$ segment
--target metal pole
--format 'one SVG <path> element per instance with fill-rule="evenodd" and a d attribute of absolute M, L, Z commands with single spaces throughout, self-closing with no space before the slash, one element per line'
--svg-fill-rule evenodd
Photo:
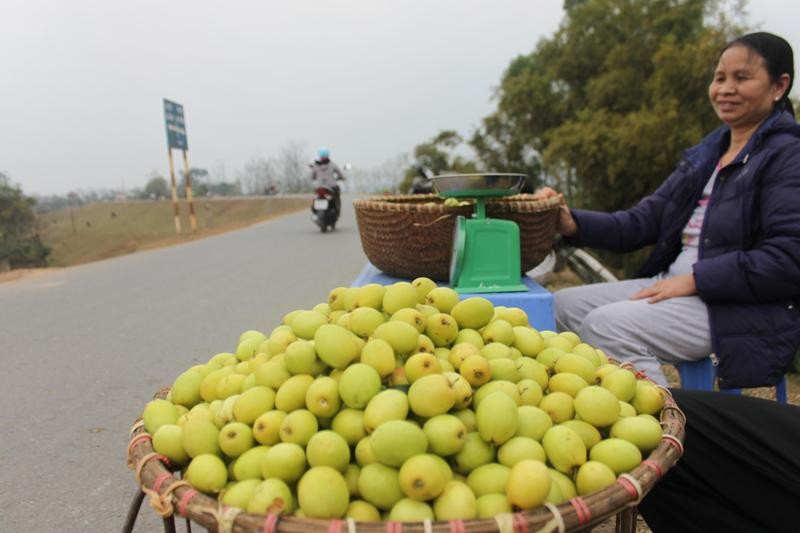
<path fill-rule="evenodd" d="M 192 231 L 196 232 L 196 223 L 191 184 L 191 179 L 189 171 L 188 159 L 187 154 L 187 150 L 182 150 L 183 154 L 184 168 L 185 184 L 190 215 L 190 220 Z"/>
<path fill-rule="evenodd" d="M 172 201 L 174 213 L 174 219 L 176 234 L 180 235 L 181 231 L 181 227 L 179 215 L 178 197 L 177 193 L 172 151 L 168 146 L 168 154 L 170 175 L 171 179 L 172 195 Z"/>

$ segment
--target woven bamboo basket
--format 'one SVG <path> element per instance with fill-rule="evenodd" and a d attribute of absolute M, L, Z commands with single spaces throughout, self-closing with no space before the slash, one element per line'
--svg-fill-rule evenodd
<path fill-rule="evenodd" d="M 473 206 L 447 206 L 437 194 L 416 195 L 378 196 L 353 201 L 363 249 L 370 262 L 384 273 L 395 277 L 411 279 L 422 276 L 441 281 L 448 281 L 455 222 L 458 215 L 469 217 L 473 211 Z M 487 217 L 511 220 L 520 226 L 521 273 L 529 271 L 542 261 L 554 245 L 558 208 L 562 201 L 561 195 L 543 199 L 529 193 L 487 200 L 486 211 Z"/>
<path fill-rule="evenodd" d="M 441 533 L 570 532 L 587 531 L 611 516 L 617 515 L 617 531 L 621 533 L 635 533 L 635 506 L 679 459 L 682 453 L 685 430 L 685 417 L 668 393 L 661 413 L 662 439 L 658 447 L 635 469 L 618 477 L 617 483 L 588 495 L 576 497 L 557 506 L 549 504 L 532 510 L 485 519 L 456 521 L 396 522 L 355 522 L 351 520 L 325 520 L 252 514 L 233 508 L 221 506 L 216 499 L 197 491 L 171 471 L 168 460 L 153 451 L 151 438 L 140 419 L 134 423 L 128 448 L 128 467 L 136 471 L 136 480 L 153 508 L 163 517 L 170 520 L 177 514 L 212 531 L 242 533 L 303 533 L 313 531 L 325 531 L 335 533 L 375 533 L 380 532 Z M 169 389 L 163 389 L 155 397 L 164 399 Z"/>

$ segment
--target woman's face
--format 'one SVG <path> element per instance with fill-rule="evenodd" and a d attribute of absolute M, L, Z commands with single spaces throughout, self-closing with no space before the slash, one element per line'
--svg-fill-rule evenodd
<path fill-rule="evenodd" d="M 712 106 L 720 119 L 732 128 L 749 128 L 757 126 L 770 114 L 777 99 L 781 97 L 788 84 L 788 75 L 782 76 L 776 84 L 772 82 L 765 67 L 763 57 L 745 46 L 737 45 L 725 50 L 721 56 L 709 88 L 709 95 Z"/>

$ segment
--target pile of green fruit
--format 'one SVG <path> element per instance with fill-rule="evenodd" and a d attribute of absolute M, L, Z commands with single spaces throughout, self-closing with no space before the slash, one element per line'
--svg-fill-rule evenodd
<path fill-rule="evenodd" d="M 327 303 L 288 313 L 269 335 L 253 330 L 243 332 L 234 353 L 220 353 L 178 375 L 166 399 L 154 399 L 144 408 L 143 419 L 156 451 L 168 457 L 197 490 L 216 495 L 222 503 L 254 513 L 278 513 L 305 517 L 408 521 L 484 518 L 549 502 L 557 503 L 615 484 L 617 476 L 638 466 L 645 455 L 659 444 L 662 434 L 658 416 L 664 404 L 663 392 L 650 382 L 642 381 L 570 332 L 536 331 L 521 308 L 495 307 L 484 297 L 459 298 L 457 292 L 420 277 L 413 282 L 332 289 Z"/>

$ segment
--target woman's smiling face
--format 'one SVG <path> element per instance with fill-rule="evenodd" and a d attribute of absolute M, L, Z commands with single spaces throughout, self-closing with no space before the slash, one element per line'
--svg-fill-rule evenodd
<path fill-rule="evenodd" d="M 745 129 L 757 126 L 770 114 L 776 101 L 782 96 L 786 86 L 782 77 L 777 83 L 773 83 L 765 67 L 764 60 L 760 55 L 745 46 L 735 45 L 724 51 L 720 57 L 709 90 L 709 98 L 716 113 L 723 122 L 735 129 Z"/>

